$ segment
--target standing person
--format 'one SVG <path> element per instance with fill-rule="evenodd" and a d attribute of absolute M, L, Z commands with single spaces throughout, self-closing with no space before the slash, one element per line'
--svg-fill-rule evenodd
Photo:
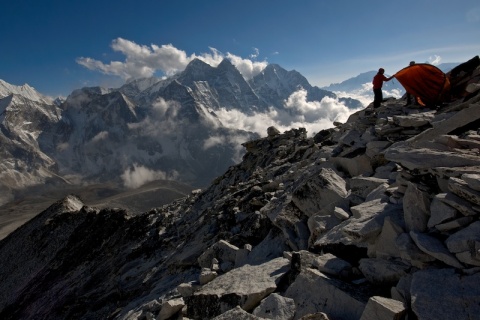
<path fill-rule="evenodd" d="M 378 72 L 374 77 L 372 82 L 373 86 L 374 98 L 374 102 L 373 104 L 374 108 L 378 108 L 383 100 L 383 96 L 382 91 L 383 82 L 389 81 L 394 77 L 392 76 L 388 78 L 384 76 L 384 71 L 386 71 L 382 68 L 380 68 Z"/>
<path fill-rule="evenodd" d="M 412 96 L 407 90 L 406 97 L 406 106 L 410 105 L 412 103 L 411 99 L 412 101 Z M 418 104 L 416 97 L 413 97 L 414 103 L 415 105 L 419 105 Z M 411 66 L 415 65 L 415 61 L 411 61 L 409 64 L 409 66 Z"/>

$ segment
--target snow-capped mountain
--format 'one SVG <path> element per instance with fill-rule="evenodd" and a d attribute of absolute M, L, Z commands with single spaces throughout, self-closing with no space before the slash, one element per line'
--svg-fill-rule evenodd
<path fill-rule="evenodd" d="M 64 100 L 53 100 L 43 96 L 27 85 L 17 87 L 0 81 L 1 142 L 0 150 L 4 157 L 0 170 L 2 188 L 15 190 L 26 186 L 44 183 L 59 176 L 73 183 L 86 183 L 111 181 L 134 187 L 155 179 L 174 179 L 196 186 L 206 185 L 215 177 L 240 160 L 243 153 L 242 142 L 258 138 L 257 134 L 237 129 L 226 128 L 216 113 L 221 109 L 238 111 L 245 114 L 264 111 L 272 107 L 279 110 L 284 109 L 285 100 L 299 89 L 306 90 L 309 100 L 319 101 L 326 97 L 336 97 L 334 93 L 311 86 L 304 76 L 295 71 L 288 71 L 277 65 L 270 65 L 253 79 L 247 81 L 227 58 L 215 68 L 200 60 L 196 59 L 191 62 L 183 72 L 166 79 L 149 78 L 131 81 L 117 89 L 90 87 L 75 90 Z M 359 107 L 358 100 L 343 100 L 348 107 Z"/>

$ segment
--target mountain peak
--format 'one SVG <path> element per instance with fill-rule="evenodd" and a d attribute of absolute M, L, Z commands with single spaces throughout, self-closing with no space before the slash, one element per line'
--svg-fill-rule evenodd
<path fill-rule="evenodd" d="M 2 98 L 11 95 L 9 94 L 14 94 L 19 95 L 28 99 L 32 101 L 50 104 L 54 103 L 52 99 L 43 95 L 38 92 L 32 87 L 27 84 L 20 86 L 16 86 L 8 83 L 0 79 L 0 98 Z"/>

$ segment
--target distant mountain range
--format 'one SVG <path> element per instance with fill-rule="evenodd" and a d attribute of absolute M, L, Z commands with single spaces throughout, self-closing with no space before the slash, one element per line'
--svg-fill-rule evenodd
<path fill-rule="evenodd" d="M 196 58 L 182 72 L 167 79 L 150 78 L 134 80 L 117 89 L 94 87 L 87 87 L 73 91 L 64 101 L 46 97 L 27 85 L 19 87 L 0 81 L 0 152 L 2 159 L 0 166 L 0 204 L 13 200 L 17 191 L 37 185 L 54 186 L 86 184 L 111 182 L 135 188 L 149 181 L 166 179 L 180 181 L 193 186 L 205 186 L 232 165 L 239 162 L 244 151 L 240 143 L 259 138 L 258 134 L 238 129 L 226 128 L 216 113 L 221 109 L 234 110 L 251 115 L 273 108 L 291 113 L 296 111 L 285 109 L 285 100 L 300 89 L 306 90 L 308 101 L 321 101 L 324 97 L 337 98 L 334 93 L 311 85 L 299 72 L 286 70 L 275 64 L 269 65 L 259 74 L 248 82 L 227 58 L 215 68 Z M 339 98 L 349 108 L 361 108 L 361 103 L 355 99 Z"/>

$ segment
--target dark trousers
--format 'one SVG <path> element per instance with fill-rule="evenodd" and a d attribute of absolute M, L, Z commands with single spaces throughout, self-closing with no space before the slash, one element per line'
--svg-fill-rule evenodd
<path fill-rule="evenodd" d="M 374 100 L 373 104 L 374 108 L 376 108 L 380 107 L 381 101 L 382 103 L 383 99 L 382 89 L 380 88 L 376 89 L 373 89 L 374 95 Z"/>

